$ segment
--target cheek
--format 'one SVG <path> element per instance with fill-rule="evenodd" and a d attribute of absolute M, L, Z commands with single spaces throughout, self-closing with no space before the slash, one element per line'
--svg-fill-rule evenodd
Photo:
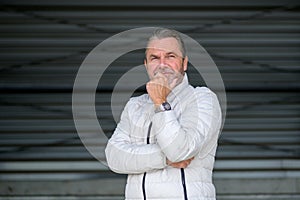
<path fill-rule="evenodd" d="M 151 65 L 148 65 L 146 69 L 148 73 L 149 76 L 152 77 L 154 75 L 155 67 Z"/>
<path fill-rule="evenodd" d="M 179 62 L 175 62 L 170 65 L 171 66 L 173 70 L 181 72 L 183 69 L 183 63 Z"/>

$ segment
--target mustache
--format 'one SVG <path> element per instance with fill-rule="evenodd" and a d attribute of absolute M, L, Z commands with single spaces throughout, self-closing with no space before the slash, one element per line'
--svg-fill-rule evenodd
<path fill-rule="evenodd" d="M 159 67 L 158 69 L 154 71 L 154 75 L 156 75 L 158 73 L 172 73 L 172 74 L 176 72 L 172 69 L 168 67 Z"/>

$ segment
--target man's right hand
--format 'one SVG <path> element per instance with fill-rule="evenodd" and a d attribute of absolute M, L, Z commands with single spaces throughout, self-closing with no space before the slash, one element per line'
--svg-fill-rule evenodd
<path fill-rule="evenodd" d="M 163 74 L 158 73 L 155 78 L 149 81 L 146 85 L 146 87 L 147 91 L 155 106 L 159 106 L 160 105 L 166 101 L 167 97 L 171 91 L 169 84 L 168 86 L 168 82 L 167 78 L 162 75 Z"/>
<path fill-rule="evenodd" d="M 167 159 L 167 165 L 171 166 L 175 168 L 184 168 L 188 167 L 188 166 L 194 158 L 193 156 L 192 158 L 182 161 L 174 163 L 173 163 Z"/>

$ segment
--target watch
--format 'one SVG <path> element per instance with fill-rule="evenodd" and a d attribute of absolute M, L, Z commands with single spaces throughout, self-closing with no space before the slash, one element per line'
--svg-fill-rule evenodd
<path fill-rule="evenodd" d="M 158 106 L 155 110 L 155 113 L 158 113 L 159 112 L 171 110 L 171 105 L 167 102 L 162 103 L 159 107 Z"/>

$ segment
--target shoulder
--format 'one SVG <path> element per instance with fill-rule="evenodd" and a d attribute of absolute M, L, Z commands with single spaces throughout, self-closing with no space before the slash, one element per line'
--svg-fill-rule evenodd
<path fill-rule="evenodd" d="M 136 97 L 131 97 L 127 103 L 126 106 L 129 109 L 139 109 L 137 108 L 142 107 L 150 103 L 151 103 L 151 101 L 148 94 L 144 94 Z"/>
<path fill-rule="evenodd" d="M 217 96 L 213 91 L 206 87 L 198 87 L 194 88 L 194 93 L 199 99 L 199 97 L 204 98 L 210 98 L 214 99 L 218 97 Z"/>
<path fill-rule="evenodd" d="M 183 93 L 182 96 L 185 97 L 189 96 L 191 101 L 193 101 L 197 100 L 197 101 L 205 99 L 213 99 L 217 98 L 216 94 L 211 90 L 207 87 L 201 86 L 203 87 L 194 87 L 190 85 L 189 85 Z"/>
<path fill-rule="evenodd" d="M 197 87 L 193 88 L 193 98 L 201 108 L 202 110 L 203 106 L 208 107 L 219 107 L 219 103 L 217 95 L 210 89 L 206 87 Z"/>
<path fill-rule="evenodd" d="M 132 104 L 141 104 L 148 103 L 150 99 L 149 100 L 149 96 L 148 94 L 144 94 L 139 96 L 133 97 L 132 96 L 129 100 L 129 103 Z"/>
<path fill-rule="evenodd" d="M 217 96 L 213 91 L 206 87 L 196 87 L 194 91 L 194 93 L 197 99 L 197 102 L 198 106 L 201 110 L 205 109 L 206 110 L 210 110 L 215 114 L 213 115 L 220 116 L 221 114 L 221 109 L 219 101 Z"/>
<path fill-rule="evenodd" d="M 207 87 L 203 86 L 201 87 L 195 87 L 194 89 L 196 93 L 201 94 L 211 94 L 211 95 L 215 93 Z"/>

